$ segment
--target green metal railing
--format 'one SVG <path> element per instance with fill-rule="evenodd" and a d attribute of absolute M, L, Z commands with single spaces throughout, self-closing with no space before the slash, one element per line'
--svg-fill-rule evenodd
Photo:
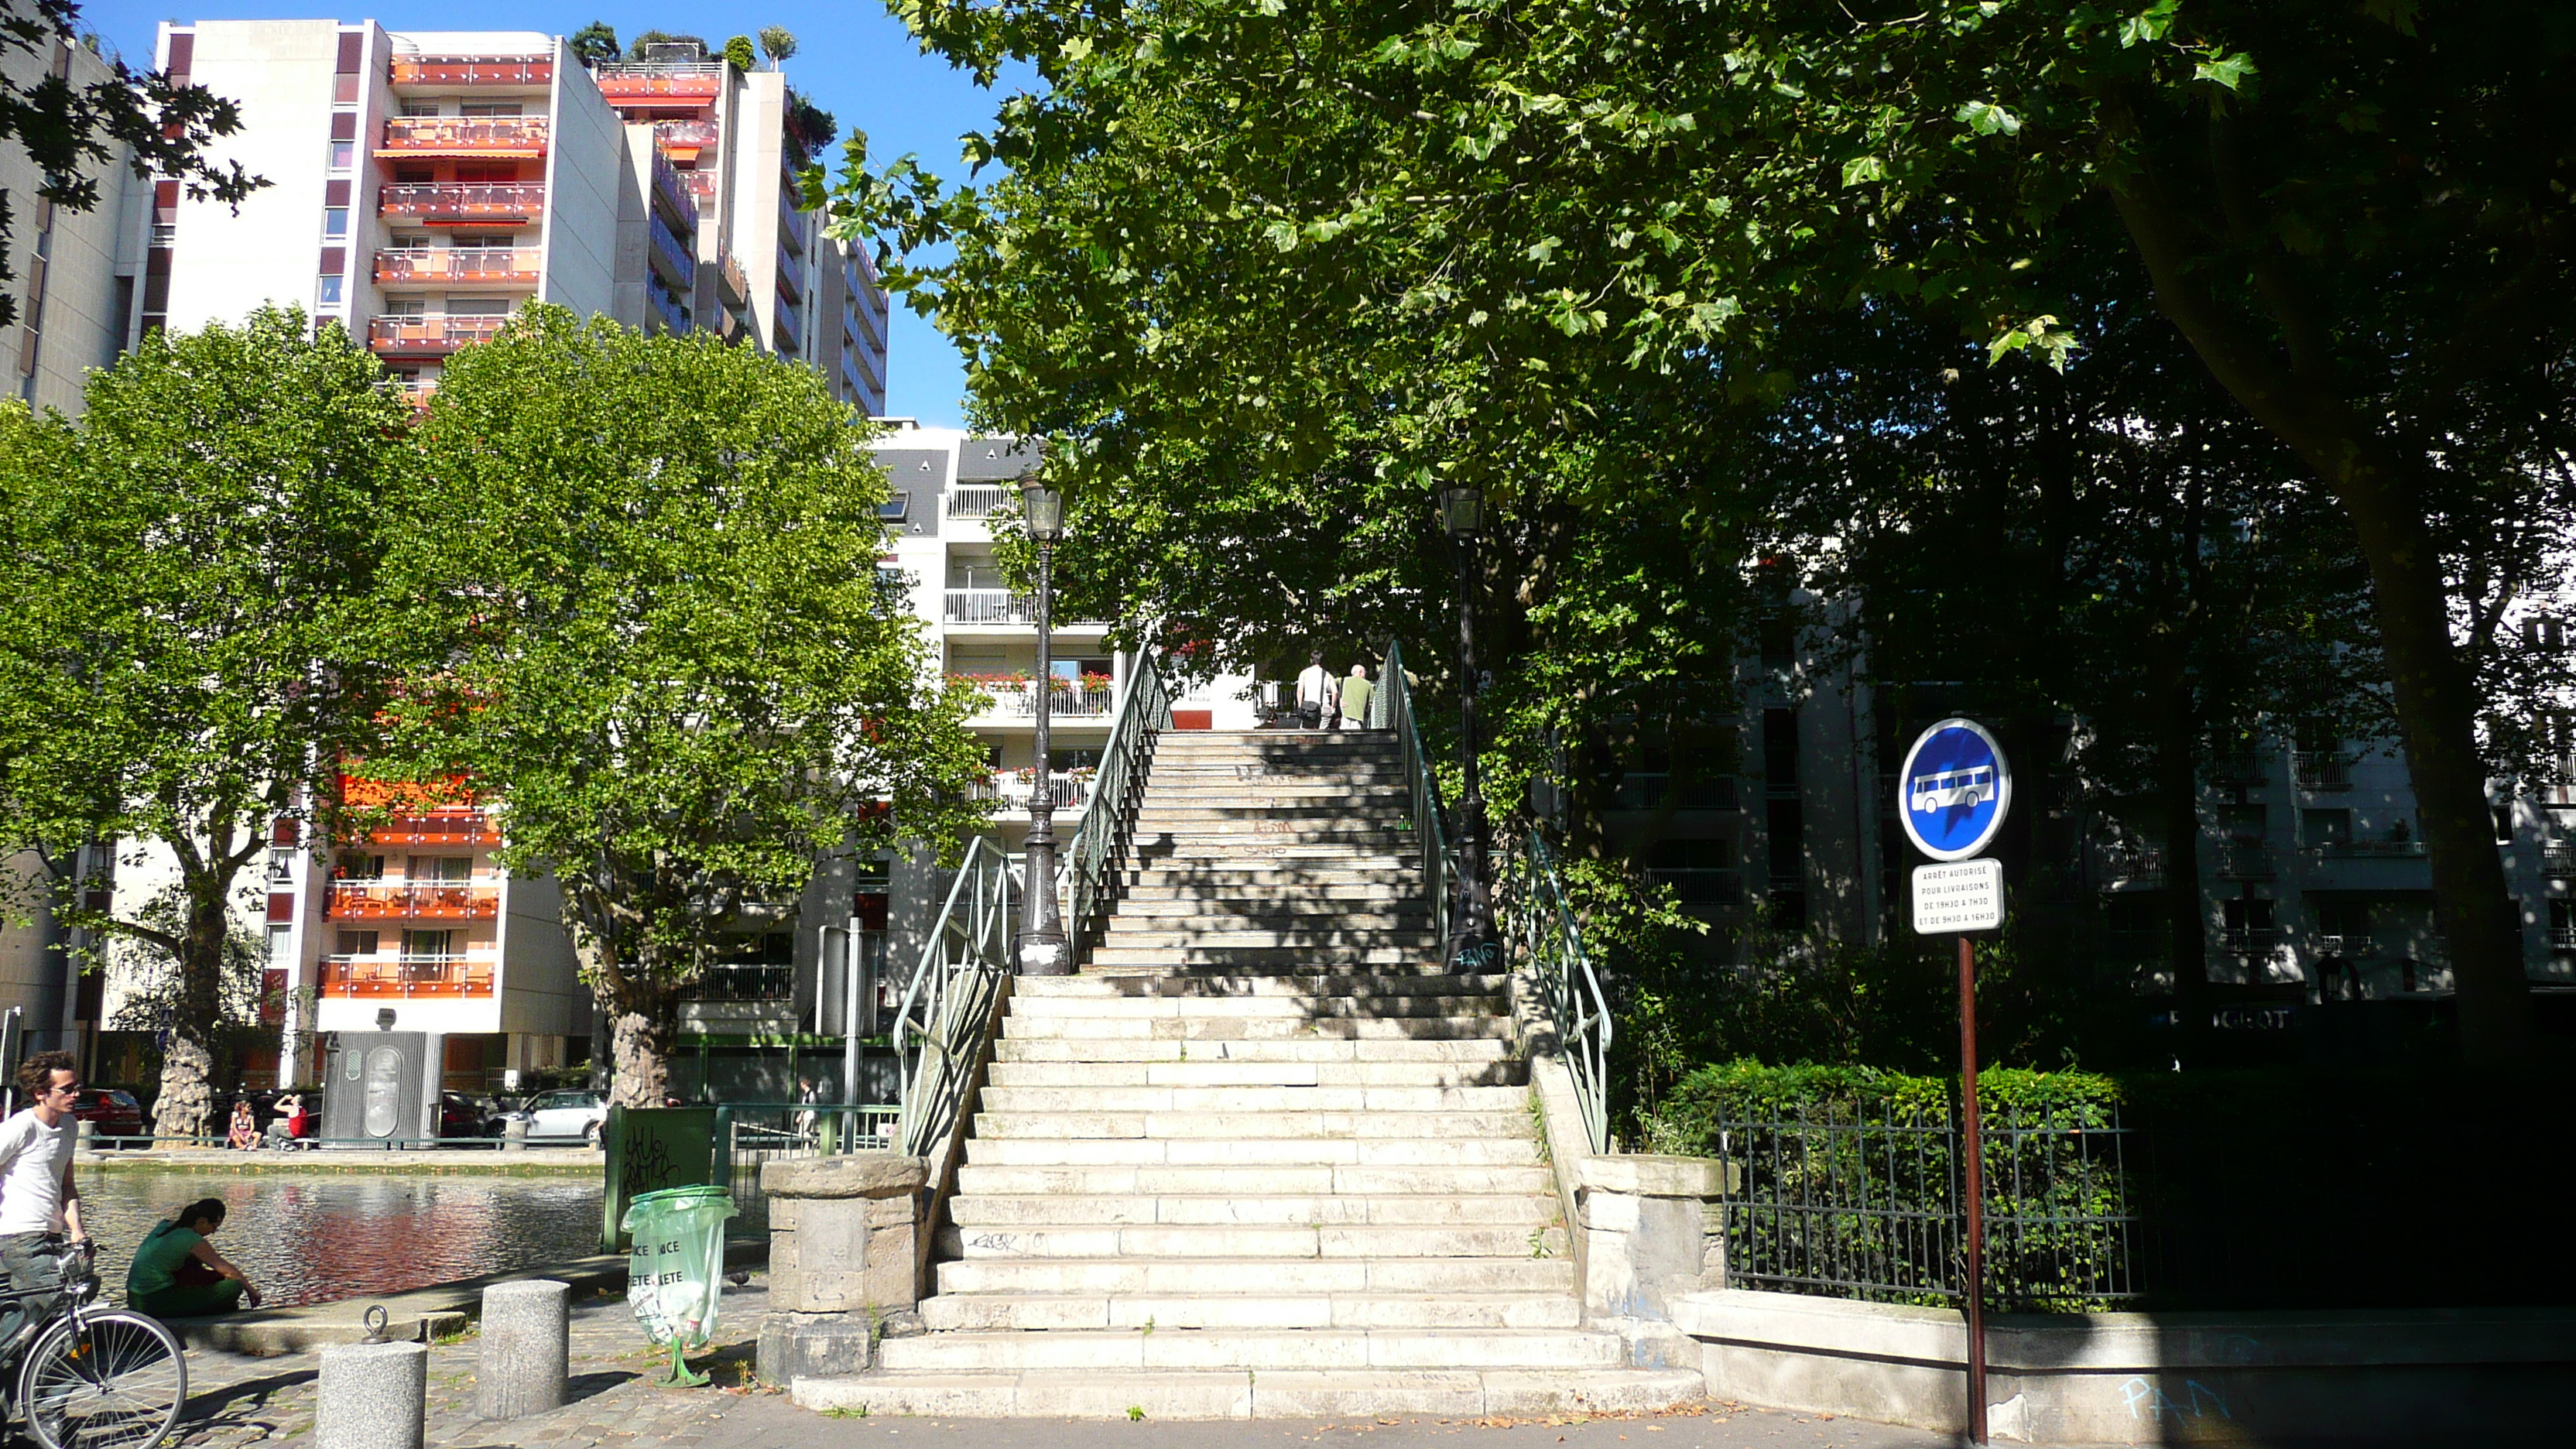
<path fill-rule="evenodd" d="M 1399 747 L 1410 791 L 1412 826 L 1421 854 L 1425 888 L 1435 932 L 1444 953 L 1451 947 L 1451 883 L 1457 872 L 1456 859 L 1443 827 L 1441 804 L 1436 780 L 1431 775 L 1415 721 L 1400 645 L 1390 640 L 1377 686 L 1370 698 L 1367 719 L 1369 729 L 1390 731 Z"/>
<path fill-rule="evenodd" d="M 1529 972 L 1556 1036 L 1558 1057 L 1569 1067 L 1592 1153 L 1608 1152 L 1606 1082 L 1614 1026 L 1596 970 L 1585 948 L 1580 926 L 1566 901 L 1559 868 L 1543 837 L 1530 829 L 1513 857 L 1499 912 L 1506 937 L 1518 947 L 1519 969 Z"/>
<path fill-rule="evenodd" d="M 980 836 L 972 841 L 897 1009 L 893 1038 L 901 1079 L 901 1152 L 914 1156 L 931 1156 L 953 1131 L 985 1045 L 995 1004 L 1011 969 L 1014 924 L 1024 892 L 1020 862 Z"/>
<path fill-rule="evenodd" d="M 1068 851 L 1070 902 L 1065 921 L 1075 963 L 1082 961 L 1103 923 L 1114 894 L 1115 874 L 1126 855 L 1158 736 L 1172 724 L 1169 693 L 1152 655 L 1139 651 L 1076 834 Z"/>
<path fill-rule="evenodd" d="M 714 1139 L 716 1183 L 728 1188 L 739 1213 L 729 1230 L 738 1235 L 765 1231 L 768 1225 L 767 1200 L 761 1185 L 761 1167 L 770 1160 L 889 1150 L 897 1136 L 901 1109 L 896 1105 L 743 1101 L 717 1105 Z"/>

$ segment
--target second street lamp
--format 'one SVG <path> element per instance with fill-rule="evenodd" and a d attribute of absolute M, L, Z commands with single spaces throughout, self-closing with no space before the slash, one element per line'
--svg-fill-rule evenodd
<path fill-rule="evenodd" d="M 1024 849 L 1024 911 L 1017 947 L 1019 973 L 1036 976 L 1069 975 L 1074 967 L 1055 892 L 1056 865 L 1050 761 L 1050 712 L 1053 678 L 1051 632 L 1051 553 L 1062 532 L 1062 496 L 1031 471 L 1020 476 L 1023 521 L 1038 550 L 1035 608 L 1037 671 L 1034 742 L 1035 782 L 1030 802 L 1031 822 Z"/>
<path fill-rule="evenodd" d="M 1459 805 L 1461 819 L 1459 911 L 1448 959 L 1481 958 L 1494 937 L 1488 874 L 1487 823 L 1481 785 L 1478 699 L 1481 678 L 1476 664 L 1473 627 L 1474 549 L 1484 527 L 1484 496 L 1479 488 L 1458 485 L 1440 492 L 1443 527 L 1456 546 L 1458 584 L 1460 705 L 1463 787 Z"/>

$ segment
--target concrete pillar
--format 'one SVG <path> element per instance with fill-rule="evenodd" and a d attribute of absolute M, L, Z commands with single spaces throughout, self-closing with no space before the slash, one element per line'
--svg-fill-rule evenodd
<path fill-rule="evenodd" d="M 427 1346 L 419 1343 L 357 1343 L 322 1347 L 315 1438 L 316 1449 L 422 1449 L 425 1436 Z"/>
<path fill-rule="evenodd" d="M 476 1380 L 476 1412 L 485 1419 L 513 1419 L 558 1408 L 566 1401 L 569 1350 L 568 1284 L 542 1279 L 496 1284 L 485 1289 L 482 1300 L 480 1358 Z"/>
<path fill-rule="evenodd" d="M 529 1120 L 523 1117 L 508 1119 L 504 1124 L 502 1150 L 506 1152 L 524 1152 L 528 1146 Z"/>
<path fill-rule="evenodd" d="M 77 1150 L 84 1155 L 93 1155 L 101 1151 L 97 1139 L 97 1125 L 94 1121 L 83 1119 L 77 1122 L 76 1132 Z"/>
<path fill-rule="evenodd" d="M 870 1368 L 876 1339 L 920 1331 L 917 1309 L 922 1204 L 928 1164 L 923 1159 L 872 1153 L 774 1160 L 762 1166 L 762 1189 L 769 1202 L 771 1233 L 769 1309 L 758 1336 L 757 1367 L 761 1379 L 781 1385 L 798 1378 L 850 1374 Z"/>

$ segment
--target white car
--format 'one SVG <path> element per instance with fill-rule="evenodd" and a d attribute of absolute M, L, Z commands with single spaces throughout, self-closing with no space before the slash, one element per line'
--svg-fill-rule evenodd
<path fill-rule="evenodd" d="M 608 1112 L 604 1095 L 596 1091 L 571 1089 L 542 1092 L 521 1110 L 504 1116 L 527 1120 L 529 1141 L 576 1139 L 596 1147 Z"/>

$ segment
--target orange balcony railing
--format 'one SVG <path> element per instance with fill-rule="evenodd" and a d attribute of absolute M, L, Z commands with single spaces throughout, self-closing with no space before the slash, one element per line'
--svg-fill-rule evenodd
<path fill-rule="evenodd" d="M 537 248 L 460 248 L 426 248 L 386 249 L 375 253 L 375 280 L 382 285 L 534 285 L 538 281 L 541 255 Z"/>
<path fill-rule="evenodd" d="M 392 63 L 392 82 L 399 86 L 539 86 L 551 83 L 554 63 L 548 56 L 418 56 L 396 56 Z"/>
<path fill-rule="evenodd" d="M 327 956 L 322 962 L 321 995 L 337 997 L 489 997 L 493 990 L 495 961 L 490 955 L 439 956 Z"/>
<path fill-rule="evenodd" d="M 545 155 L 549 134 L 549 121 L 543 117 L 396 117 L 386 120 L 383 141 L 376 153 L 379 157 L 424 156 L 459 156 L 536 158 Z"/>
<path fill-rule="evenodd" d="M 608 63 L 593 68 L 593 75 L 604 98 L 612 105 L 682 105 L 712 102 L 720 92 L 723 61 L 673 63 Z"/>
<path fill-rule="evenodd" d="M 371 842 L 378 845 L 436 845 L 466 847 L 498 845 L 501 831 L 491 817 L 480 811 L 396 817 L 371 833 Z M 415 384 L 423 391 L 423 402 L 435 388 L 434 381 Z"/>
<path fill-rule="evenodd" d="M 676 159 L 694 159 L 698 152 L 717 144 L 719 135 L 716 123 L 711 120 L 687 120 L 655 123 L 655 134 L 660 143 L 674 154 Z"/>
<path fill-rule="evenodd" d="M 507 219 L 523 223 L 541 213 L 546 192 L 542 183 L 410 183 L 385 186 L 380 193 L 379 211 L 386 216 L 421 217 L 433 225 L 442 222 L 489 222 Z"/>
<path fill-rule="evenodd" d="M 336 920 L 437 919 L 485 919 L 497 916 L 499 892 L 497 885 L 459 882 L 410 884 L 378 881 L 334 881 L 328 895 L 328 913 Z"/>
<path fill-rule="evenodd" d="M 369 320 L 369 346 L 379 356 L 422 357 L 443 356 L 465 346 L 489 340 L 509 319 L 498 316 L 381 316 Z"/>

